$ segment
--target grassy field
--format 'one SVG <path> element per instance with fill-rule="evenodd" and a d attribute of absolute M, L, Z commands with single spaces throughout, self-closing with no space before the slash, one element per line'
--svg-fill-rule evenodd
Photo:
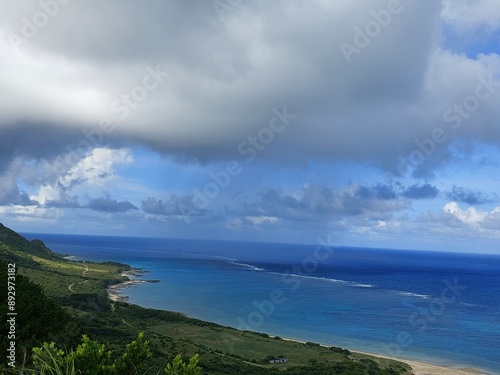
<path fill-rule="evenodd" d="M 79 262 L 70 260 L 53 253 L 48 250 L 36 252 L 35 250 L 25 251 L 29 246 L 30 242 L 25 243 L 18 238 L 8 241 L 0 236 L 0 254 L 3 259 L 15 261 L 18 266 L 18 273 L 29 278 L 43 287 L 47 295 L 58 300 L 66 298 L 75 293 L 83 294 L 102 293 L 108 283 L 117 283 L 125 281 L 126 277 L 121 276 L 122 271 L 130 269 L 129 266 L 116 263 Z"/>
<path fill-rule="evenodd" d="M 103 283 L 113 280 L 113 282 L 121 282 L 128 279 L 120 275 L 122 268 L 124 267 L 86 262 L 77 262 L 64 259 L 47 259 L 36 257 L 31 258 L 41 266 L 37 269 L 29 268 L 21 268 L 20 273 L 28 277 L 39 284 L 43 285 L 48 295 L 58 298 L 65 298 L 75 293 L 82 294 L 97 293 L 103 290 Z"/>
<path fill-rule="evenodd" d="M 270 337 L 264 333 L 257 333 L 237 330 L 185 317 L 181 314 L 145 309 L 121 303 L 117 303 L 109 316 L 118 316 L 122 323 L 128 327 L 132 337 L 138 332 L 144 331 L 154 347 L 167 356 L 171 353 L 180 352 L 188 356 L 199 353 L 202 359 L 209 359 L 215 357 L 223 358 L 227 361 L 237 363 L 245 363 L 264 368 L 274 368 L 282 370 L 295 366 L 303 366 L 318 363 L 327 364 L 338 363 L 347 359 L 355 361 L 359 361 L 368 359 L 375 362 L 382 368 L 396 368 L 402 373 L 409 373 L 409 367 L 399 362 L 347 351 L 340 352 L 342 348 L 328 348 L 311 343 L 307 344 Z M 286 356 L 290 361 L 285 364 L 267 364 L 264 359 L 270 356 Z"/>

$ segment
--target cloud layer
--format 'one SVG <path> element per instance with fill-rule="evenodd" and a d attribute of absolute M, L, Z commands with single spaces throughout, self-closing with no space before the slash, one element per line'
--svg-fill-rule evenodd
<path fill-rule="evenodd" d="M 481 110 L 462 120 L 468 124 L 455 131 L 442 115 L 473 94 L 483 76 L 499 83 L 500 61 L 498 55 L 481 55 L 474 59 L 440 48 L 439 30 L 443 24 L 471 28 L 460 16 L 464 13 L 455 3 L 430 1 L 401 1 L 394 14 L 388 14 L 388 1 L 331 5 L 321 1 L 299 1 L 292 4 L 284 1 L 243 3 L 221 21 L 213 5 L 199 1 L 194 3 L 151 1 L 146 4 L 101 2 L 94 1 L 61 4 L 49 21 L 29 38 L 24 37 L 41 6 L 34 1 L 16 5 L 2 1 L 8 10 L 1 16 L 3 37 L 0 43 L 3 75 L 0 79 L 0 94 L 7 99 L 0 103 L 0 128 L 3 159 L 21 153 L 37 157 L 29 145 L 41 138 L 39 131 L 61 129 L 63 134 L 43 141 L 36 151 L 49 154 L 76 146 L 87 139 L 80 130 L 94 131 L 94 139 L 112 143 L 127 140 L 182 159 L 208 161 L 237 155 L 237 146 L 250 135 L 256 134 L 270 122 L 273 108 L 285 106 L 298 117 L 259 158 L 270 158 L 279 163 L 295 163 L 310 159 L 371 163 L 397 173 L 402 170 L 400 156 L 407 158 L 419 148 L 415 141 L 431 138 L 435 128 L 442 128 L 449 142 L 433 151 L 427 163 L 415 163 L 419 169 L 431 170 L 450 159 L 448 146 L 453 139 L 499 143 L 500 132 L 491 119 L 498 117 L 499 84 L 493 83 L 491 96 L 479 104 Z M 491 15 L 496 3 L 490 2 L 473 9 L 472 25 L 496 25 Z M 341 47 L 343 42 L 359 49 L 348 63 Z M 376 22 L 380 25 L 369 36 L 359 37 L 359 29 L 366 34 Z M 95 131 L 103 129 L 103 120 L 110 132 L 97 136 Z M 13 35 L 23 36 L 27 43 L 14 43 Z M 8 140 L 18 134 L 15 151 Z"/>
<path fill-rule="evenodd" d="M 36 0 L 17 2 L 0 0 L 0 158 L 0 215 L 39 225 L 44 220 L 62 225 L 86 222 L 91 230 L 136 228 L 140 235 L 158 227 L 154 235 L 167 235 L 230 236 L 275 239 L 307 232 L 309 241 L 319 230 L 333 230 L 340 236 L 381 240 L 404 238 L 408 244 L 422 238 L 432 244 L 437 238 L 498 238 L 497 180 L 500 145 L 500 52 L 498 48 L 500 2 L 493 0 L 418 0 L 379 0 L 360 2 L 314 0 L 230 2 L 222 9 L 207 1 L 158 1 Z M 200 207 L 199 192 L 212 189 L 211 197 Z M 227 184 L 214 179 L 214 172 L 228 175 Z"/>

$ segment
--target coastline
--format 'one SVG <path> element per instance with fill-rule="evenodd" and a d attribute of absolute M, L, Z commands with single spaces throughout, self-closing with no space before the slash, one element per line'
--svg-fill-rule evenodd
<path fill-rule="evenodd" d="M 112 302 L 126 302 L 128 299 L 128 297 L 122 295 L 122 290 L 125 288 L 130 287 L 137 284 L 150 283 L 155 283 L 160 281 L 158 280 L 150 280 L 136 279 L 133 277 L 141 277 L 148 272 L 142 269 L 136 269 L 132 268 L 131 270 L 123 271 L 121 274 L 122 277 L 128 278 L 128 280 L 117 284 L 110 285 L 105 289 L 107 289 L 108 297 Z"/>
<path fill-rule="evenodd" d="M 352 352 L 401 362 L 408 364 L 413 370 L 413 375 L 496 375 L 492 372 L 471 367 L 464 367 L 456 368 L 401 358 L 391 357 L 378 354 L 348 349 Z M 145 280 L 131 279 L 131 277 L 143 276 L 147 271 L 136 269 L 122 272 L 122 276 L 129 278 L 128 280 L 118 284 L 112 285 L 107 288 L 109 299 L 114 302 L 125 302 L 128 300 L 128 296 L 123 296 L 121 291 L 125 288 L 138 284 L 153 282 L 157 282 L 157 280 Z M 305 344 L 307 342 L 302 340 L 291 338 L 282 337 L 283 340 L 292 341 Z"/>
<path fill-rule="evenodd" d="M 386 359 L 402 362 L 410 366 L 413 371 L 413 375 L 494 375 L 496 374 L 488 370 L 481 370 L 472 366 L 463 365 L 460 367 L 453 367 L 436 364 L 403 358 L 386 356 L 379 354 L 349 349 L 351 352 Z M 123 289 L 139 284 L 155 282 L 159 282 L 159 280 L 151 280 L 137 279 L 137 277 L 142 277 L 147 274 L 147 270 L 141 269 L 133 269 L 121 272 L 121 276 L 128 278 L 128 280 L 117 284 L 111 285 L 107 287 L 108 297 L 112 302 L 127 302 L 129 297 L 122 294 Z M 283 340 L 296 342 L 305 344 L 307 341 L 293 338 L 282 337 Z M 186 316 L 186 313 L 178 312 Z"/>
<path fill-rule="evenodd" d="M 439 365 L 411 360 L 400 358 L 385 356 L 377 354 L 363 352 L 357 351 L 352 351 L 356 353 L 362 354 L 399 361 L 407 364 L 413 368 L 414 375 L 494 375 L 493 373 L 485 370 L 480 370 L 476 368 L 468 367 L 460 367 L 456 368 Z"/>
<path fill-rule="evenodd" d="M 412 360 L 396 357 L 391 357 L 378 354 L 355 350 L 347 349 L 354 353 L 366 355 L 374 357 L 387 359 L 402 362 L 408 364 L 413 370 L 414 375 L 496 375 L 488 370 L 481 370 L 471 367 L 457 367 L 457 368 Z M 307 342 L 305 341 L 292 338 L 281 337 L 283 340 L 296 342 L 304 344 Z M 322 345 L 320 346 L 329 347 L 326 345 Z"/>

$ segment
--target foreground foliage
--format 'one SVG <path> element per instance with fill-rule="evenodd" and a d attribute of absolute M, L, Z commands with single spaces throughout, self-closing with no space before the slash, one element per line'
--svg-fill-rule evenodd
<path fill-rule="evenodd" d="M 33 348 L 33 364 L 13 372 L 20 375 L 127 375 L 146 374 L 148 370 L 147 361 L 152 355 L 148 346 L 149 342 L 144 339 L 143 333 L 139 333 L 137 339 L 126 345 L 124 352 L 120 355 L 116 355 L 104 345 L 83 334 L 82 341 L 75 350 L 65 351 L 57 347 L 54 342 L 46 342 L 40 347 Z M 193 356 L 186 364 L 178 354 L 171 363 L 168 363 L 164 368 L 164 372 L 168 375 L 201 375 L 201 369 L 198 365 L 199 359 L 198 355 Z"/>

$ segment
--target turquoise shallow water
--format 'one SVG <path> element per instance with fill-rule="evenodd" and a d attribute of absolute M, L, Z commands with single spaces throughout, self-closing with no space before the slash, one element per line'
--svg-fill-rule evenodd
<path fill-rule="evenodd" d="M 455 366 L 469 365 L 500 373 L 500 257 L 490 256 L 368 249 L 339 248 L 320 254 L 314 252 L 315 246 L 299 245 L 79 236 L 45 235 L 25 235 L 29 238 L 40 237 L 54 250 L 86 259 L 120 261 L 148 271 L 146 278 L 162 280 L 158 283 L 136 285 L 123 291 L 132 302 L 143 306 L 182 312 L 197 318 L 239 328 L 393 356 Z"/>

